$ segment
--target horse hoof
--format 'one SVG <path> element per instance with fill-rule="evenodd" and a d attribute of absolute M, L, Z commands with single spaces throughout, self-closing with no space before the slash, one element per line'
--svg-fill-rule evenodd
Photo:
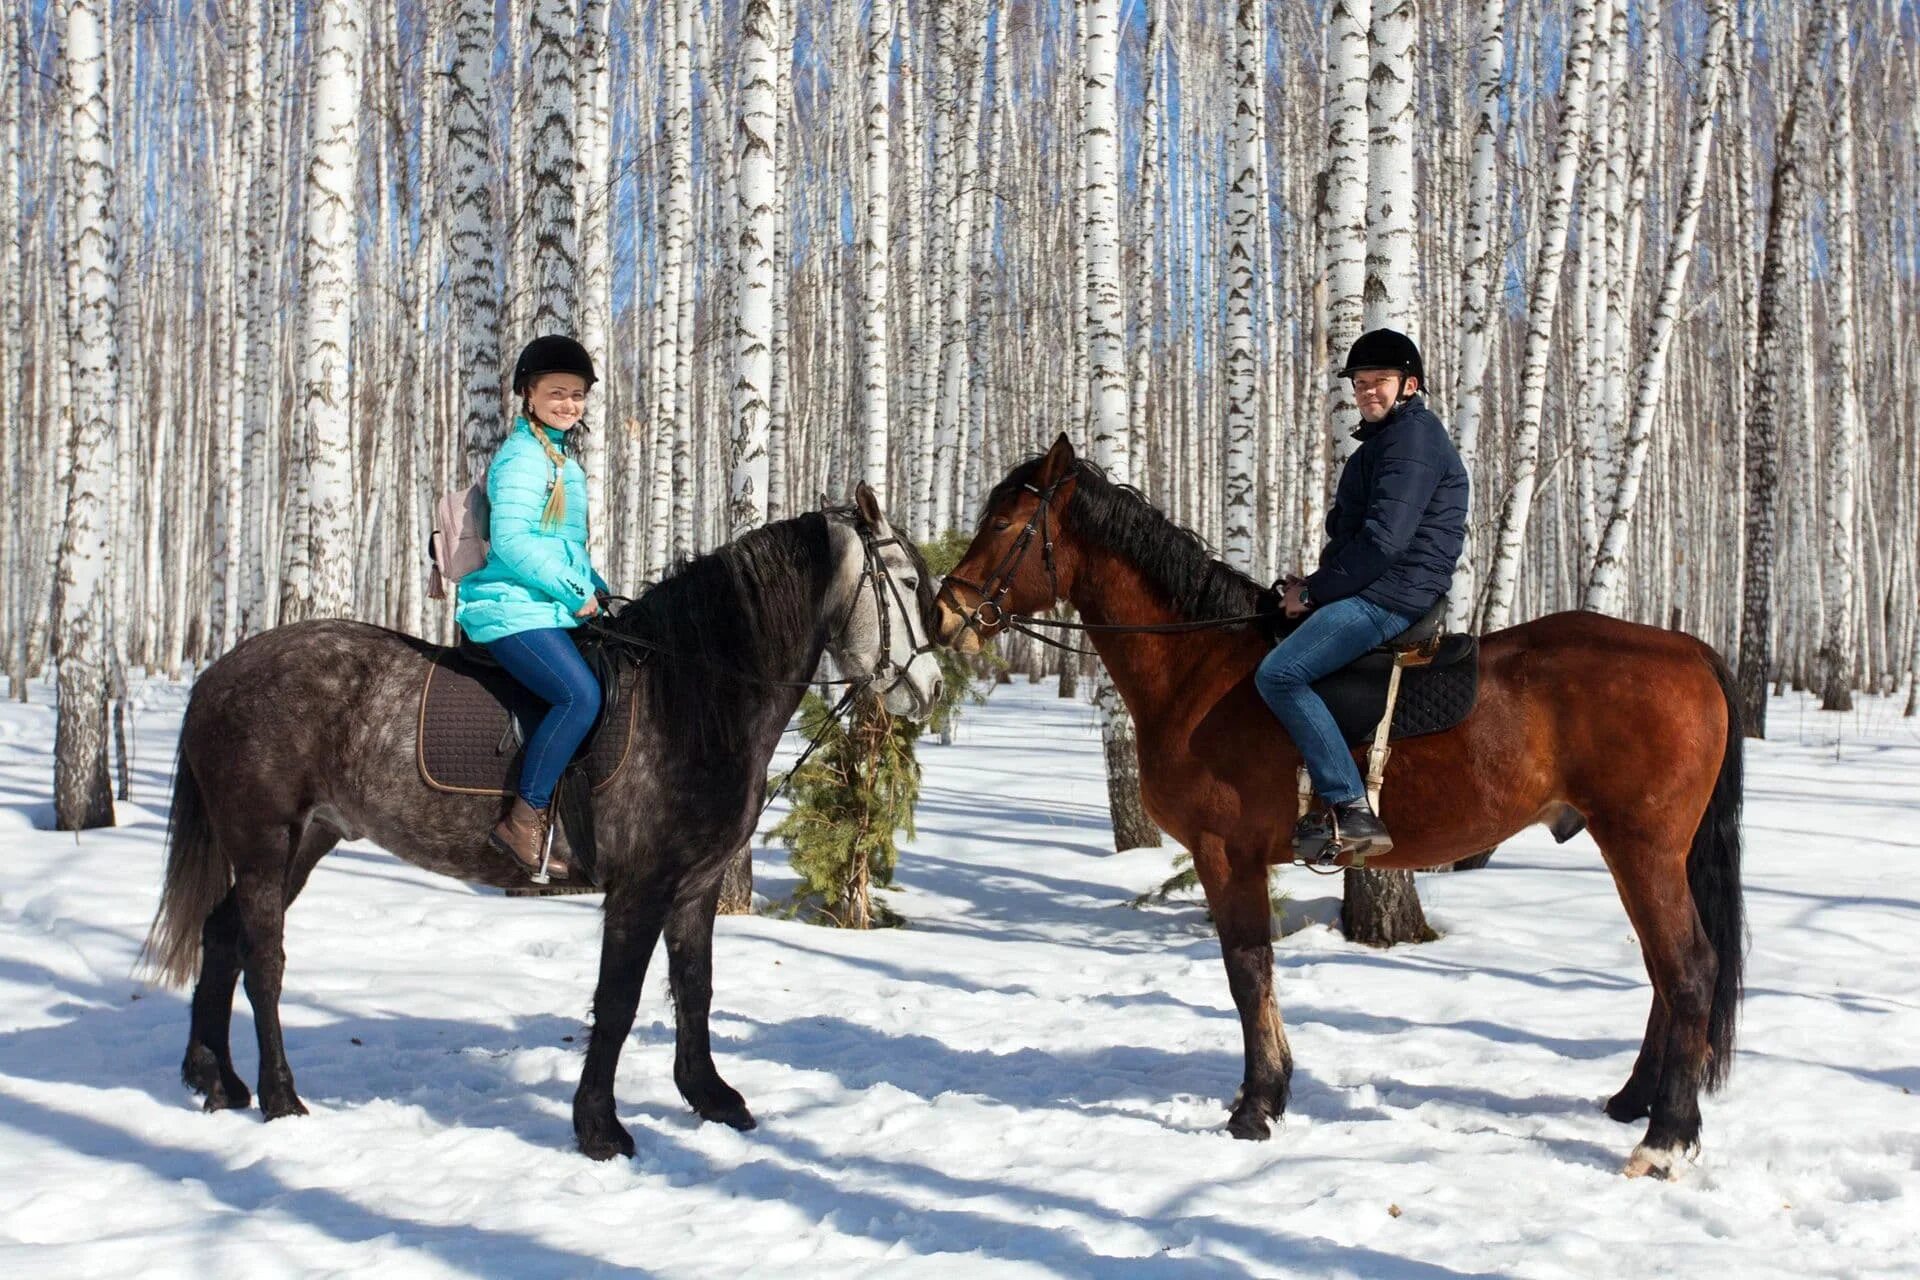
<path fill-rule="evenodd" d="M 1648 1100 L 1626 1087 L 1602 1104 L 1605 1114 L 1616 1122 L 1627 1123 L 1648 1118 L 1651 1109 Z"/>
<path fill-rule="evenodd" d="M 308 1110 L 296 1096 L 272 1101 L 262 1100 L 262 1110 L 264 1118 L 267 1122 L 292 1116 L 303 1116 L 308 1114 Z"/>
<path fill-rule="evenodd" d="M 1265 1141 L 1271 1138 L 1271 1129 L 1267 1119 L 1257 1114 L 1245 1114 L 1237 1113 L 1230 1117 L 1227 1128 L 1231 1136 L 1238 1140 Z"/>
<path fill-rule="evenodd" d="M 210 1113 L 226 1110 L 246 1109 L 251 1106 L 252 1100 L 250 1092 L 243 1083 L 236 1081 L 222 1085 L 218 1085 L 204 1091 L 203 1112 Z"/>
<path fill-rule="evenodd" d="M 615 1121 L 609 1131 L 597 1135 L 577 1134 L 579 1150 L 589 1158 L 598 1161 L 606 1161 L 618 1156 L 633 1158 L 636 1150 L 634 1142 L 629 1132 Z"/>
<path fill-rule="evenodd" d="M 757 1127 L 757 1122 L 741 1099 L 727 1104 L 696 1106 L 695 1110 L 703 1121 L 722 1123 L 738 1131 L 748 1131 Z"/>
<path fill-rule="evenodd" d="M 1650 1177 L 1668 1181 L 1677 1179 L 1683 1168 L 1683 1150 L 1680 1146 L 1664 1147 L 1650 1147 L 1643 1143 L 1635 1148 L 1622 1171 L 1625 1176 L 1631 1178 Z"/>

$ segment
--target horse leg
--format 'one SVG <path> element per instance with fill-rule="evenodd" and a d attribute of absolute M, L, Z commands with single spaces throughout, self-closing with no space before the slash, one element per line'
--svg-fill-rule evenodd
<path fill-rule="evenodd" d="M 234 892 L 247 942 L 243 968 L 245 987 L 253 1011 L 260 1058 L 259 1094 L 261 1109 L 267 1120 L 307 1113 L 296 1092 L 291 1070 L 286 1058 L 278 1007 L 285 967 L 283 936 L 287 897 L 287 857 L 256 860 L 234 859 L 236 878 Z M 288 857 L 295 854 L 303 842 L 304 827 L 298 824 L 286 830 Z M 231 840 L 222 842 L 231 850 L 267 848 L 267 839 L 246 843 Z"/>
<path fill-rule="evenodd" d="M 572 1105 L 578 1150 L 593 1159 L 604 1160 L 619 1154 L 630 1157 L 636 1152 L 631 1135 L 616 1119 L 613 1089 L 618 1060 L 633 1023 L 647 964 L 660 933 L 665 910 L 660 895 L 637 891 L 622 883 L 608 886 L 599 976 L 593 1002 L 594 1020 L 585 1063 Z"/>
<path fill-rule="evenodd" d="M 1655 990 L 1654 1004 L 1640 1060 L 1622 1093 L 1626 1103 L 1636 1103 L 1636 1083 L 1648 1093 L 1649 1127 L 1624 1168 L 1628 1176 L 1671 1175 L 1687 1152 L 1698 1147 L 1701 1123 L 1699 1096 L 1708 1050 L 1708 1023 L 1718 964 L 1695 908 L 1687 880 L 1686 859 L 1689 845 L 1686 835 L 1639 833 L 1629 838 L 1596 826 L 1595 835 L 1611 865 L 1628 915 L 1638 935 Z"/>
<path fill-rule="evenodd" d="M 1607 1115 L 1614 1120 L 1624 1123 L 1646 1118 L 1650 1115 L 1660 1076 L 1660 1068 L 1668 1032 L 1669 1021 L 1665 1004 L 1657 992 L 1652 999 L 1642 1046 L 1629 1077 L 1620 1090 L 1607 1101 L 1604 1108 Z"/>
<path fill-rule="evenodd" d="M 234 890 L 230 890 L 202 924 L 202 969 L 192 997 L 189 1042 L 182 1066 L 182 1081 L 204 1097 L 204 1110 L 242 1109 L 251 1105 L 252 1095 L 233 1067 L 230 1054 L 230 1023 L 235 990 L 247 944 Z"/>
<path fill-rule="evenodd" d="M 1266 865 L 1260 856 L 1243 856 L 1234 863 L 1226 850 L 1196 851 L 1195 861 L 1216 924 L 1229 984 L 1243 1030 L 1245 1075 L 1228 1123 L 1228 1131 L 1237 1139 L 1264 1140 L 1270 1137 L 1269 1120 L 1283 1115 L 1289 1098 L 1292 1057 L 1273 992 L 1271 912 Z"/>
<path fill-rule="evenodd" d="M 676 1018 L 675 1082 L 686 1101 L 704 1120 L 721 1122 L 739 1130 L 750 1130 L 757 1125 L 742 1096 L 722 1079 L 713 1060 L 710 1044 L 709 1020 L 712 991 L 712 940 L 719 888 L 718 882 L 704 889 L 683 891 L 676 899 L 666 921 L 666 942 L 669 965 L 669 978 Z"/>

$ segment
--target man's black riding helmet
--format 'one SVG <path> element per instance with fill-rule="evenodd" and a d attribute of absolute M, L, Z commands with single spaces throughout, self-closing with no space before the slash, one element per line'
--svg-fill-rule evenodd
<path fill-rule="evenodd" d="M 584 347 L 574 339 L 559 335 L 538 337 L 526 345 L 516 362 L 513 374 L 512 388 L 515 394 L 524 394 L 534 379 L 547 373 L 570 373 L 582 377 L 590 388 L 597 380 L 591 358 Z"/>
<path fill-rule="evenodd" d="M 1418 377 L 1423 391 L 1428 383 L 1423 362 L 1416 344 L 1404 334 L 1395 330 L 1382 328 L 1363 333 L 1353 344 L 1344 367 L 1338 373 L 1338 377 L 1351 377 L 1356 371 L 1372 369 L 1393 370 Z"/>

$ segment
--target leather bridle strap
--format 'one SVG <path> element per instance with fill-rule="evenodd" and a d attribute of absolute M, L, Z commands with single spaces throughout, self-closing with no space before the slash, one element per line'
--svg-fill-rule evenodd
<path fill-rule="evenodd" d="M 979 585 L 952 572 L 946 576 L 946 581 L 975 591 L 980 600 L 966 616 L 963 629 L 976 630 L 1000 626 L 1010 618 L 1001 603 L 1012 589 L 1013 577 L 1037 533 L 1041 539 L 1043 560 L 1049 580 L 1050 598 L 1058 598 L 1057 576 L 1053 556 L 1054 543 L 1049 527 L 1052 497 L 1070 476 L 1071 472 L 1057 479 L 1044 491 L 1027 481 L 1020 486 L 1023 491 L 1035 494 L 1039 500 L 1035 511 L 994 569 Z M 993 618 L 987 618 L 987 610 L 992 610 Z"/>

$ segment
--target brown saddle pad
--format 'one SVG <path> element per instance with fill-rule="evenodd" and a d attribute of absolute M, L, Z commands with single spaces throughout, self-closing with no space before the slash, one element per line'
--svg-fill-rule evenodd
<path fill-rule="evenodd" d="M 501 668 L 476 664 L 449 648 L 442 648 L 428 669 L 421 692 L 417 733 L 417 763 L 424 783 L 437 790 L 472 795 L 507 795 L 515 787 L 524 753 L 524 739 L 544 715 L 548 706 Z M 592 791 L 597 794 L 615 780 L 631 755 L 636 725 L 634 672 L 622 663 L 616 696 L 603 700 L 603 712 L 574 758 L 573 767 L 583 766 Z"/>

